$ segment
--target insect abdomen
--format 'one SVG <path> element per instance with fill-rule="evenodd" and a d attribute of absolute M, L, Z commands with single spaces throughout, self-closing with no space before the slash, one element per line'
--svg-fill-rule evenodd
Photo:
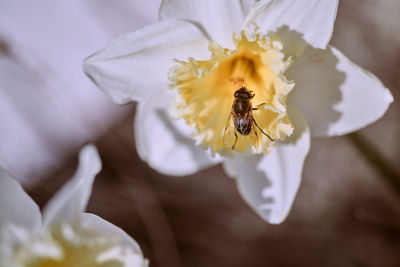
<path fill-rule="evenodd" d="M 234 116 L 233 120 L 235 127 L 238 132 L 243 135 L 247 135 L 251 132 L 252 124 L 251 117 L 243 118 L 235 118 Z"/>

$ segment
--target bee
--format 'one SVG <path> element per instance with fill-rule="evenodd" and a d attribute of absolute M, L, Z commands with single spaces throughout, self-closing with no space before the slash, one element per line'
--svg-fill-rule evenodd
<path fill-rule="evenodd" d="M 255 95 L 252 91 L 248 90 L 245 86 L 243 86 L 234 92 L 234 98 L 231 111 L 228 120 L 227 124 L 225 128 L 223 137 L 225 145 L 229 145 L 233 137 L 235 138 L 232 147 L 231 147 L 233 151 L 238 140 L 238 133 L 243 136 L 246 136 L 253 144 L 257 144 L 258 136 L 256 129 L 257 129 L 264 135 L 269 138 L 269 140 L 273 142 L 274 140 L 266 133 L 259 127 L 253 115 L 253 110 L 258 110 L 258 107 L 264 105 L 265 103 L 259 105 L 255 108 L 252 107 L 252 103 L 251 101 Z"/>

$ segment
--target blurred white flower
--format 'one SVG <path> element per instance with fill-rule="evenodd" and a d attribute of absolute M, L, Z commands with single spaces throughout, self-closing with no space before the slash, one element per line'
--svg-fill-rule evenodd
<path fill-rule="evenodd" d="M 310 146 L 310 136 L 325 136 L 342 135 L 361 128 L 381 117 L 392 101 L 392 95 L 375 76 L 352 63 L 343 54 L 328 44 L 332 34 L 338 5 L 338 0 L 267 0 L 263 1 L 243 0 L 239 1 L 219 0 L 196 1 L 176 0 L 164 0 L 159 11 L 160 22 L 116 38 L 103 49 L 85 60 L 84 69 L 88 76 L 117 103 L 122 104 L 132 101 L 138 101 L 135 123 L 135 136 L 139 156 L 156 170 L 169 175 L 188 175 L 220 162 L 229 175 L 236 178 L 239 190 L 243 197 L 262 218 L 271 223 L 281 223 L 290 210 L 301 180 L 302 167 Z M 263 104 L 252 114 L 263 130 L 277 141 L 273 142 L 259 132 L 258 139 L 246 140 L 246 136 L 239 136 L 235 157 L 220 157 L 233 148 L 224 144 L 223 139 L 225 126 L 229 117 L 234 93 L 242 84 L 254 92 L 254 105 Z M 185 120 L 173 120 L 166 114 L 172 103 L 175 107 L 175 115 Z M 167 90 L 170 85 L 174 90 Z"/>
<path fill-rule="evenodd" d="M 110 100 L 95 88 L 81 71 L 81 60 L 101 43 L 105 43 L 111 38 L 125 31 L 138 29 L 144 25 L 155 22 L 157 17 L 155 9 L 160 0 L 139 1 L 121 0 L 114 2 L 107 1 L 75 0 L 56 2 L 49 0 L 41 0 L 33 2 L 28 0 L 0 1 L 0 123 L 0 138 L 2 142 L 0 149 L 0 164 L 24 184 L 35 183 L 37 179 L 56 167 L 67 157 L 77 152 L 82 144 L 88 140 L 93 140 L 102 135 L 126 113 L 127 109 L 115 106 Z"/>
<path fill-rule="evenodd" d="M 137 243 L 119 228 L 93 214 L 83 212 L 89 199 L 94 178 L 101 169 L 101 162 L 95 146 L 87 145 L 80 153 L 79 167 L 75 175 L 50 201 L 45 208 L 42 216 L 38 207 L 33 201 L 23 190 L 20 184 L 1 168 L 0 171 L 0 267 L 18 267 L 70 266 L 91 266 L 142 267 L 147 266 L 147 260 L 143 259 L 142 253 Z"/>

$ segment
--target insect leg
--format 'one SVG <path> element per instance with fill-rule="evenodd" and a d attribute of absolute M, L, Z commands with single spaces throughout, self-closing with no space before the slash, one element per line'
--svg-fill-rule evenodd
<path fill-rule="evenodd" d="M 259 140 L 258 139 L 258 135 L 256 130 L 257 129 L 253 127 L 253 130 L 256 137 L 256 141 L 255 148 L 258 149 Z M 254 121 L 254 118 L 253 119 Z"/>
<path fill-rule="evenodd" d="M 254 108 L 251 109 L 253 110 L 258 110 L 259 108 L 260 107 L 266 104 L 265 102 L 263 103 L 262 103 L 258 105 Z"/>
<path fill-rule="evenodd" d="M 235 130 L 234 135 L 235 133 L 235 139 L 234 143 L 232 147 L 232 149 L 233 151 L 235 147 L 238 139 L 238 136 Z"/>
<path fill-rule="evenodd" d="M 260 128 L 254 118 L 253 117 L 253 121 L 255 125 L 263 134 L 269 138 L 272 142 L 276 140 L 273 139 Z"/>

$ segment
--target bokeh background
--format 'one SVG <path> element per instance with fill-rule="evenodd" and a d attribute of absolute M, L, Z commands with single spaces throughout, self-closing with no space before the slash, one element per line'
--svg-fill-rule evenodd
<path fill-rule="evenodd" d="M 152 267 L 254 266 L 400 266 L 400 104 L 400 0 L 341 0 L 332 43 L 347 55 L 351 60 L 377 75 L 391 91 L 395 100 L 383 118 L 358 132 L 346 136 L 330 138 L 314 138 L 303 172 L 303 181 L 291 212 L 286 221 L 279 225 L 270 225 L 261 220 L 245 203 L 237 192 L 234 180 L 226 176 L 221 167 L 217 166 L 187 177 L 168 177 L 157 173 L 140 160 L 136 152 L 132 130 L 135 104 L 116 106 L 86 78 L 81 70 L 81 61 L 116 36 L 156 21 L 159 0 L 121 0 L 117 1 L 97 0 L 40 1 L 18 0 L 14 1 L 0 0 L 0 165 L 20 180 L 33 199 L 42 207 L 63 183 L 72 176 L 76 168 L 78 151 L 85 142 L 92 141 L 98 146 L 103 162 L 103 169 L 95 182 L 88 210 L 121 227 L 139 242 Z"/>

